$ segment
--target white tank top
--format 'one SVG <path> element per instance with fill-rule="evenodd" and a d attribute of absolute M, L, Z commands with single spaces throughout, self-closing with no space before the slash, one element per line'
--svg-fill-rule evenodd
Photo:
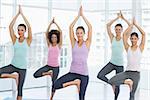
<path fill-rule="evenodd" d="M 126 70 L 130 71 L 128 70 L 133 71 L 140 71 L 140 63 L 142 55 L 142 53 L 139 47 L 139 45 L 135 51 L 131 50 L 131 47 L 128 48 L 127 57 L 127 63 L 128 61 L 127 65 Z"/>

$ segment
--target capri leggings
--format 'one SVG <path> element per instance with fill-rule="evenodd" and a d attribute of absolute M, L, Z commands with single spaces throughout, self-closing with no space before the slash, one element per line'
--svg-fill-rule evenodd
<path fill-rule="evenodd" d="M 115 65 L 110 62 L 106 65 L 106 66 L 101 69 L 97 76 L 97 78 L 111 85 L 111 83 L 109 83 L 109 79 L 105 76 L 114 70 L 116 71 L 116 75 L 117 74 L 121 72 L 123 72 L 124 68 L 123 66 L 119 66 Z M 115 91 L 115 100 L 117 100 L 120 90 L 120 86 L 116 86 Z"/>
<path fill-rule="evenodd" d="M 39 69 L 35 72 L 33 76 L 36 78 L 42 77 L 43 76 L 42 73 L 47 72 L 51 70 L 52 70 L 53 73 L 52 78 L 52 84 L 54 84 L 54 82 L 57 78 L 59 73 L 59 65 L 58 67 L 54 67 L 46 65 L 45 66 Z"/>
<path fill-rule="evenodd" d="M 87 76 L 74 73 L 69 72 L 69 73 L 66 74 L 59 78 L 59 79 L 55 81 L 54 85 L 52 87 L 52 92 L 55 92 L 56 89 L 60 89 L 63 88 L 63 84 L 68 82 L 73 81 L 77 79 L 79 79 L 81 81 L 80 85 L 79 100 L 85 100 L 85 94 L 89 79 L 89 78 L 88 74 Z"/>
<path fill-rule="evenodd" d="M 17 68 L 11 64 L 6 66 L 5 66 L 1 68 L 0 69 L 0 76 L 3 74 L 10 74 L 16 72 L 19 74 L 18 85 L 18 89 L 17 87 L 18 91 L 18 96 L 22 96 L 22 91 L 25 79 L 26 73 L 26 69 L 23 69 Z"/>
<path fill-rule="evenodd" d="M 127 79 L 131 79 L 133 82 L 132 91 L 130 93 L 130 99 L 128 100 L 135 100 L 134 97 L 136 91 L 140 78 L 140 72 L 136 71 L 126 71 L 121 73 L 120 73 L 115 76 L 111 78 L 109 82 L 114 85 L 119 86 L 120 84 L 124 84 L 124 81 Z"/>

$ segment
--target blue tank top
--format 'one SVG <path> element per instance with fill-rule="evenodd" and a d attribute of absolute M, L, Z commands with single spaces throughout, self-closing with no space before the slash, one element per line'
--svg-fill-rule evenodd
<path fill-rule="evenodd" d="M 123 66 L 123 49 L 124 47 L 122 38 L 118 41 L 117 42 L 116 37 L 114 37 L 112 41 L 112 53 L 110 62 L 113 64 L 117 65 L 118 66 Z"/>
<path fill-rule="evenodd" d="M 88 75 L 88 68 L 87 63 L 88 53 L 89 51 L 87 47 L 86 48 L 86 44 L 84 41 L 81 47 L 79 47 L 77 42 L 76 42 L 74 47 L 72 49 L 72 61 L 71 65 L 70 72 L 79 74 L 84 75 Z"/>
<path fill-rule="evenodd" d="M 25 69 L 27 68 L 27 55 L 29 46 L 28 45 L 26 39 L 21 43 L 20 44 L 17 38 L 16 41 L 14 45 L 14 54 L 11 64 L 15 66 L 16 68 Z"/>

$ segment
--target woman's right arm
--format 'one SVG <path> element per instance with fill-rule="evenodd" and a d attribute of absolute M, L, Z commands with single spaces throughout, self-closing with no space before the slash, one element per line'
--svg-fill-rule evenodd
<path fill-rule="evenodd" d="M 130 45 L 128 43 L 128 39 L 132 30 L 133 26 L 133 23 L 131 24 L 130 25 L 123 33 L 123 40 L 124 46 L 126 51 L 128 51 L 128 49 Z"/>
<path fill-rule="evenodd" d="M 14 44 L 16 40 L 17 37 L 16 37 L 13 27 L 15 23 L 18 16 L 19 16 L 20 12 L 18 12 L 11 22 L 9 26 L 9 28 L 11 39 L 13 43 Z"/>
<path fill-rule="evenodd" d="M 47 44 L 49 48 L 50 44 L 48 37 L 48 34 L 52 24 L 54 23 L 54 17 L 53 19 L 49 24 L 45 33 Z"/>
<path fill-rule="evenodd" d="M 121 17 L 128 25 L 129 26 L 130 26 L 130 22 L 124 17 L 121 11 L 120 10 Z"/>
<path fill-rule="evenodd" d="M 70 39 L 72 47 L 72 49 L 74 45 L 76 40 L 75 41 L 73 26 L 74 28 L 75 23 L 76 23 L 80 16 L 80 14 L 78 14 L 78 15 L 73 21 L 70 25 L 69 27 L 69 31 Z"/>
<path fill-rule="evenodd" d="M 58 30 L 60 33 L 60 37 L 59 48 L 63 47 L 62 46 L 62 37 L 63 39 L 62 35 L 62 31 L 60 27 L 55 21 L 54 19 L 54 24 L 57 26 Z"/>
<path fill-rule="evenodd" d="M 110 21 L 107 25 L 107 29 L 108 35 L 110 39 L 111 43 L 112 41 L 114 36 L 111 30 L 111 26 L 115 21 L 119 19 L 120 15 L 120 13 L 116 14 L 118 15 L 116 19 L 115 17 L 115 19 Z"/>

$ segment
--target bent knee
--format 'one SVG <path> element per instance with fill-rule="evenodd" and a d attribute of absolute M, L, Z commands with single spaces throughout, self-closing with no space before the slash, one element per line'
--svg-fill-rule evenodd
<path fill-rule="evenodd" d="M 102 73 L 98 73 L 97 78 L 99 79 L 103 79 L 103 77 L 105 77 Z"/>
<path fill-rule="evenodd" d="M 33 74 L 34 78 L 38 78 L 38 75 L 35 73 Z"/>

